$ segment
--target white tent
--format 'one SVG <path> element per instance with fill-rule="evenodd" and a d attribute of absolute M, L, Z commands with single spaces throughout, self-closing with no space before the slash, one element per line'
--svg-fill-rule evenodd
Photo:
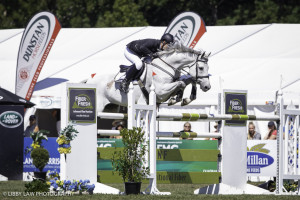
<path fill-rule="evenodd" d="M 285 103 L 298 105 L 300 94 L 300 46 L 300 24 L 266 24 L 262 25 L 220 26 L 207 27 L 207 31 L 200 40 L 196 47 L 213 53 L 209 61 L 210 73 L 214 76 L 210 77 L 212 89 L 205 93 L 199 91 L 197 100 L 193 102 L 189 109 L 200 108 L 208 111 L 212 109 L 210 105 L 217 105 L 217 93 L 223 89 L 237 89 L 248 90 L 248 103 L 250 112 L 272 112 L 270 106 L 264 106 L 266 101 L 275 102 L 276 91 L 283 87 Z M 36 89 L 41 88 L 33 93 L 33 101 L 41 107 L 58 107 L 60 100 L 60 84 L 50 87 L 46 87 L 54 83 L 54 78 L 65 79 L 70 82 L 80 82 L 88 78 L 94 73 L 117 73 L 119 64 L 129 64 L 123 54 L 124 49 L 126 44 L 133 40 L 147 38 L 160 38 L 167 27 L 150 27 L 118 28 L 84 28 L 80 29 L 74 28 L 63 28 L 58 35 L 40 75 Z M 0 30 L 0 86 L 14 92 L 17 57 L 19 45 L 24 29 L 13 29 L 11 30 Z M 185 91 L 185 96 L 189 96 L 190 88 Z"/>

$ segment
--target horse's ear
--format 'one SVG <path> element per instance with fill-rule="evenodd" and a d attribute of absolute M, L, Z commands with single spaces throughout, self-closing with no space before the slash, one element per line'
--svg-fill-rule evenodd
<path fill-rule="evenodd" d="M 206 54 L 206 52 L 204 52 L 202 56 L 201 57 L 201 58 L 206 59 L 208 59 L 211 54 L 211 52 L 210 52 Z"/>
<path fill-rule="evenodd" d="M 205 50 L 202 54 L 200 59 L 204 59 L 202 58 L 205 57 L 205 52 L 206 54 Z"/>

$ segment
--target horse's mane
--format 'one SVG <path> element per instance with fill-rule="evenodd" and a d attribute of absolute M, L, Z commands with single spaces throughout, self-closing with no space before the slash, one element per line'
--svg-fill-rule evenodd
<path fill-rule="evenodd" d="M 159 51 L 158 53 L 160 56 L 166 54 L 170 54 L 176 51 L 184 53 L 189 53 L 196 54 L 198 55 L 203 53 L 203 51 L 201 50 L 196 50 L 185 46 L 181 43 L 177 42 L 174 43 L 167 46 L 169 47 L 167 49 L 163 51 Z"/>

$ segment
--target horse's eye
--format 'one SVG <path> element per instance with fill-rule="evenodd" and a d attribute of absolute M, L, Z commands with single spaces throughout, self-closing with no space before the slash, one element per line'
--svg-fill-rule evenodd
<path fill-rule="evenodd" d="M 199 68 L 201 71 L 204 70 L 204 67 L 199 67 Z"/>

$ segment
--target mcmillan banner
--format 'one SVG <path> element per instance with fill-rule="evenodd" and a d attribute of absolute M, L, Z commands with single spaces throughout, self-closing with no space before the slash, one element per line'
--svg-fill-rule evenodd
<path fill-rule="evenodd" d="M 165 32 L 165 33 L 169 33 L 173 35 L 175 40 L 180 42 L 186 46 L 191 47 L 189 48 L 194 48 L 197 43 L 202 36 L 206 31 L 206 28 L 204 20 L 197 13 L 191 12 L 183 12 L 175 17 L 168 26 Z"/>
<path fill-rule="evenodd" d="M 33 17 L 29 22 L 27 26 L 24 31 L 20 44 L 18 55 L 16 73 L 16 80 L 15 93 L 19 96 L 23 97 L 27 100 L 30 100 L 36 83 L 41 72 L 43 66 L 58 34 L 61 28 L 61 26 L 57 19 L 52 13 L 48 12 L 40 12 Z"/>

